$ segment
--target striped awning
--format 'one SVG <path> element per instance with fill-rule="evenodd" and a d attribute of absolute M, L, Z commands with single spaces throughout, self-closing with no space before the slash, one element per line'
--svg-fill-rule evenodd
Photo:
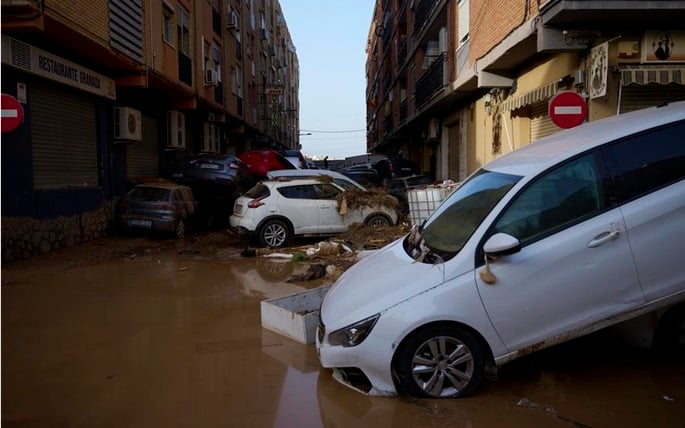
<path fill-rule="evenodd" d="M 558 81 L 549 83 L 532 90 L 521 95 L 510 98 L 502 102 L 500 109 L 502 112 L 506 112 L 518 109 L 519 108 L 530 105 L 550 99 L 557 91 Z"/>
<path fill-rule="evenodd" d="M 672 83 L 683 84 L 683 78 L 685 74 L 685 65 L 624 65 L 620 67 L 621 75 L 621 86 L 636 85 L 644 85 L 654 83 L 664 85 Z"/>

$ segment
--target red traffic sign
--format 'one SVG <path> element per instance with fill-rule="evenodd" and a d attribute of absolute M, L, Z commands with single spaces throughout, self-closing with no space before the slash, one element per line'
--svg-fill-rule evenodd
<path fill-rule="evenodd" d="M 548 112 L 551 119 L 556 125 L 562 128 L 571 128 L 583 123 L 587 115 L 587 106 L 585 100 L 577 92 L 571 91 L 563 91 L 558 93 L 550 99 L 549 103 Z"/>
<path fill-rule="evenodd" d="M 23 107 L 13 96 L 3 93 L 1 97 L 1 108 L 0 127 L 2 133 L 13 131 L 23 122 Z"/>

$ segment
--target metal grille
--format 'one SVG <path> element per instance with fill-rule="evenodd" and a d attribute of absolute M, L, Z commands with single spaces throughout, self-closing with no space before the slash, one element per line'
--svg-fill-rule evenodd
<path fill-rule="evenodd" d="M 127 176 L 130 178 L 156 178 L 159 174 L 159 154 L 157 121 L 153 118 L 142 115 L 142 138 L 141 142 L 128 143 L 127 148 Z"/>

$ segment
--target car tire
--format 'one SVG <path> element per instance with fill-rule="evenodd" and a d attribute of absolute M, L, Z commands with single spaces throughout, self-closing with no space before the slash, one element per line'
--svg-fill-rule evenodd
<path fill-rule="evenodd" d="M 377 214 L 375 214 L 370 216 L 366 219 L 365 224 L 368 227 L 386 227 L 391 225 L 391 224 L 387 217 L 383 215 Z"/>
<path fill-rule="evenodd" d="M 274 219 L 266 222 L 260 227 L 258 235 L 260 244 L 265 247 L 278 248 L 286 246 L 291 237 L 291 233 L 287 224 L 281 220 Z"/>
<path fill-rule="evenodd" d="M 398 352 L 395 360 L 394 369 L 400 391 L 416 397 L 443 398 L 452 398 L 468 396 L 476 391 L 482 383 L 485 365 L 485 352 L 480 342 L 470 333 L 456 326 L 442 325 L 432 325 L 417 331 L 408 337 Z"/>

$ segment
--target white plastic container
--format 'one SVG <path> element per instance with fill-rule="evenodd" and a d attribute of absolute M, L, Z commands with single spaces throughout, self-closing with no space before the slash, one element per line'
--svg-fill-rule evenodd
<path fill-rule="evenodd" d="M 409 217 L 413 225 L 421 224 L 442 202 L 447 197 L 451 191 L 451 189 L 444 187 L 431 187 L 424 189 L 416 189 L 408 190 L 407 193 L 409 209 Z"/>
<path fill-rule="evenodd" d="M 319 311 L 323 298 L 330 287 L 321 287 L 281 297 L 261 301 L 261 315 L 262 327 L 270 330 L 304 344 L 313 344 L 315 340 L 316 329 L 318 322 Z"/>

